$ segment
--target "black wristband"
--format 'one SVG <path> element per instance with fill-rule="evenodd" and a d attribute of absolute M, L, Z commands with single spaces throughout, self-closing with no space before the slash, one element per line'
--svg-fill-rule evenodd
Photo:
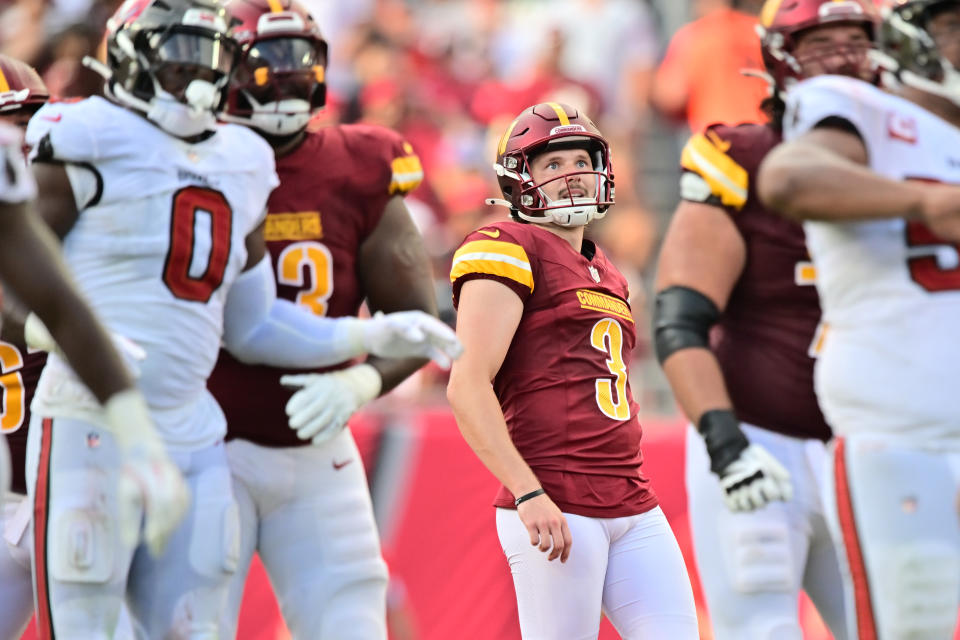
<path fill-rule="evenodd" d="M 519 497 L 515 499 L 515 506 L 519 506 L 520 504 L 526 501 L 541 495 L 545 494 L 545 490 L 542 488 L 538 489 L 530 492 Z"/>
<path fill-rule="evenodd" d="M 701 417 L 698 424 L 698 429 L 704 439 L 711 462 L 711 471 L 718 475 L 731 463 L 737 459 L 743 450 L 749 446 L 749 442 L 741 430 L 739 421 L 733 411 L 728 409 L 717 409 L 705 412 Z"/>

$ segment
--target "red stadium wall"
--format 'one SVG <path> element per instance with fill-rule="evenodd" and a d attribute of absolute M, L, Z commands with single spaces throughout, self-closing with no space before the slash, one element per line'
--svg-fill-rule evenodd
<path fill-rule="evenodd" d="M 384 550 L 404 596 L 394 613 L 406 615 L 415 633 L 393 634 L 393 640 L 447 640 L 454 637 L 469 640 L 515 640 L 520 638 L 510 576 L 497 539 L 491 502 L 497 485 L 463 441 L 448 409 L 405 414 L 393 428 L 407 429 L 406 470 L 392 486 L 394 516 L 385 531 Z M 653 480 L 662 505 L 686 557 L 700 607 L 702 638 L 710 638 L 690 546 L 683 473 L 684 425 L 677 420 L 644 420 L 645 469 Z M 256 561 L 248 583 L 238 640 L 282 640 L 290 637 L 279 618 L 278 610 L 261 565 Z M 354 423 L 353 430 L 370 469 L 376 462 L 379 437 L 384 433 L 381 420 L 367 416 Z M 800 604 L 806 640 L 826 640 L 831 638 L 806 600 Z M 605 620 L 599 640 L 613 640 L 619 637 Z"/>

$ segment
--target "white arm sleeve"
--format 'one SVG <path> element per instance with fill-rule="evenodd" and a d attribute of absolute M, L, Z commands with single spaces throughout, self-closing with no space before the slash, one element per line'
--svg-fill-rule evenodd
<path fill-rule="evenodd" d="M 362 321 L 355 318 L 329 318 L 317 316 L 289 301 L 277 298 L 275 281 L 269 254 L 255 266 L 238 277 L 228 292 L 224 316 L 224 346 L 232 355 L 243 362 L 293 368 L 315 368 L 339 363 L 365 353 L 362 337 Z"/>

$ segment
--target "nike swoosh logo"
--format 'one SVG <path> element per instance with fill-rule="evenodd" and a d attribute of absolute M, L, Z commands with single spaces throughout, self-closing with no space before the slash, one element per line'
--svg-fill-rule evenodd
<path fill-rule="evenodd" d="M 55 116 L 50 116 L 48 115 L 42 116 L 42 119 L 52 122 L 59 122 L 62 118 L 62 114 L 58 114 Z"/>
<path fill-rule="evenodd" d="M 337 462 L 336 460 L 332 461 L 332 465 L 335 470 L 339 470 L 351 463 L 354 460 L 349 459 L 342 462 Z"/>
<path fill-rule="evenodd" d="M 500 230 L 498 229 L 493 231 L 483 230 L 479 230 L 479 233 L 483 234 L 491 238 L 498 238 L 500 235 Z"/>

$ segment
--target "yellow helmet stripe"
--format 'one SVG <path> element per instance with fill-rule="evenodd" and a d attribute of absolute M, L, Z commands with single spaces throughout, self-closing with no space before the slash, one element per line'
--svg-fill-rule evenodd
<path fill-rule="evenodd" d="M 268 4 L 272 13 L 279 13 L 284 11 L 284 9 L 280 1 L 281 0 L 268 0 Z"/>
<path fill-rule="evenodd" d="M 566 126 L 570 124 L 569 118 L 566 114 L 564 108 L 555 102 L 548 102 L 547 104 L 554 109 L 562 125 Z"/>
<path fill-rule="evenodd" d="M 502 137 L 498 146 L 498 155 L 502 155 L 506 150 L 507 144 L 510 137 L 520 118 L 516 118 L 510 125 Z"/>
<path fill-rule="evenodd" d="M 0 93 L 10 91 L 10 87 L 8 82 L 3 71 L 0 67 Z"/>
<path fill-rule="evenodd" d="M 782 4 L 783 0 L 767 0 L 761 9 L 760 20 L 761 25 L 766 28 L 769 28 L 772 24 L 777 12 Z"/>

